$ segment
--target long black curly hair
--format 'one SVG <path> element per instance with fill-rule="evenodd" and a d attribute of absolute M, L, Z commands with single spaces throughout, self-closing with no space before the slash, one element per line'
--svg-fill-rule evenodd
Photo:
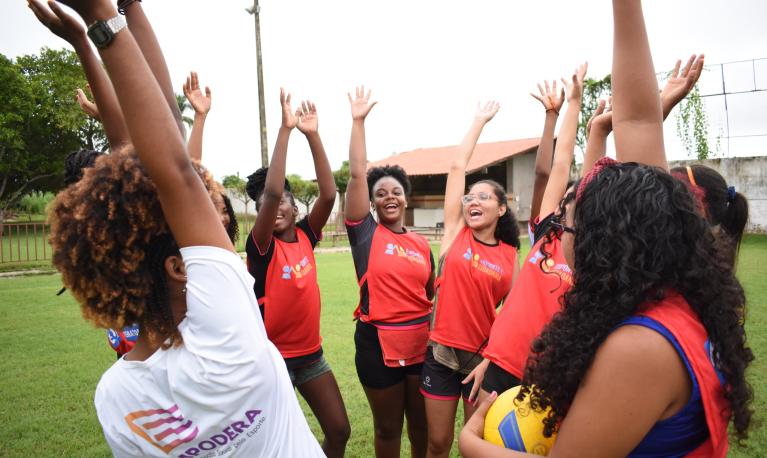
<path fill-rule="evenodd" d="M 574 243 L 575 285 L 564 295 L 564 307 L 533 343 L 522 383 L 535 388 L 522 389 L 522 395 L 531 392 L 534 406 L 552 409 L 544 423 L 544 434 L 550 435 L 557 430 L 594 358 L 597 349 L 620 323 L 637 312 L 641 304 L 662 299 L 665 292 L 674 289 L 680 293 L 698 315 L 716 352 L 717 365 L 727 381 L 725 395 L 730 404 L 735 432 L 742 438 L 746 436 L 751 418 L 752 391 L 745 377 L 745 369 L 754 357 L 746 342 L 745 332 L 739 321 L 745 302 L 744 292 L 728 262 L 716 252 L 711 227 L 696 209 L 694 198 L 685 185 L 662 170 L 633 163 L 610 165 L 587 184 L 574 212 L 576 234 Z"/>

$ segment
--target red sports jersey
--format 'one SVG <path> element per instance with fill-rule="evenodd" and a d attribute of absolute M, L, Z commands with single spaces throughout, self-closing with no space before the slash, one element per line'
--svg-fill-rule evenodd
<path fill-rule="evenodd" d="M 573 284 L 573 272 L 566 263 L 559 238 L 554 236 L 551 243 L 546 243 L 546 237 L 542 237 L 532 248 L 520 271 L 518 279 L 497 319 L 492 327 L 488 344 L 484 352 L 483 356 L 519 379 L 523 376 L 525 366 L 532 342 L 562 307 L 562 296 Z M 541 248 L 551 255 L 542 263 L 544 257 Z"/>
<path fill-rule="evenodd" d="M 694 311 L 680 294 L 672 293 L 658 304 L 652 304 L 638 315 L 648 317 L 658 322 L 671 332 L 680 345 L 695 374 L 701 394 L 710 437 L 687 457 L 704 457 L 725 458 L 728 447 L 728 435 L 727 431 L 730 412 L 729 405 L 724 396 L 723 380 L 717 370 L 713 356 L 714 352 L 705 329 Z"/>
<path fill-rule="evenodd" d="M 305 231 L 311 231 L 305 218 L 296 225 L 297 242 L 285 242 L 273 237 L 271 245 L 264 256 L 271 255 L 264 280 L 264 294 L 258 297 L 258 302 L 263 308 L 264 322 L 268 337 L 286 359 L 308 355 L 318 351 L 321 347 L 320 324 L 320 293 L 317 281 L 316 266 L 313 250 L 313 242 Z"/>
<path fill-rule="evenodd" d="M 513 246 L 500 242 L 493 246 L 477 241 L 469 228 L 465 227 L 457 236 L 444 258 L 437 281 L 437 294 L 436 313 L 432 332 L 430 338 L 436 342 L 451 347 L 473 352 L 477 351 L 486 342 L 496 315 L 496 308 L 508 293 L 511 286 L 516 263 L 517 251 Z"/>
<path fill-rule="evenodd" d="M 423 236 L 410 232 L 396 233 L 379 224 L 375 224 L 370 216 L 357 224 L 346 222 L 350 232 L 355 231 L 354 240 L 362 242 L 353 246 L 353 252 L 358 271 L 358 281 L 362 291 L 360 304 L 354 315 L 363 321 L 375 324 L 402 324 L 420 320 L 431 312 L 432 305 L 426 294 L 425 288 L 431 275 L 432 268 L 430 246 Z M 365 246 L 364 235 L 356 232 L 369 231 L 374 228 L 369 244 L 369 248 Z M 366 269 L 361 268 L 365 260 Z M 367 302 L 363 296 L 367 293 Z M 364 224 L 368 229 L 361 228 Z"/>

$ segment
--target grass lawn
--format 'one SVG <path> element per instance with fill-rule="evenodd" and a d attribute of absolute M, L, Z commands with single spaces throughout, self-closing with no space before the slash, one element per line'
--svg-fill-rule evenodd
<path fill-rule="evenodd" d="M 108 345 L 104 331 L 92 327 L 81 319 L 78 307 L 69 295 L 55 296 L 61 285 L 59 275 L 0 278 L 0 370 L 3 375 L 0 394 L 0 456 L 63 456 L 94 457 L 109 456 L 109 450 L 103 438 L 92 402 L 95 387 L 101 375 L 114 361 L 114 353 Z M 316 256 L 323 301 L 322 324 L 325 354 L 333 369 L 344 397 L 352 426 L 352 434 L 347 450 L 347 456 L 360 457 L 373 456 L 372 419 L 364 394 L 357 380 L 354 363 L 352 312 L 357 303 L 357 290 L 350 253 L 324 253 Z M 767 367 L 764 362 L 767 357 L 767 283 L 760 262 L 767 257 L 767 236 L 752 236 L 745 240 L 740 255 L 739 276 L 749 297 L 748 329 L 750 344 L 757 358 L 750 368 L 750 378 L 755 390 L 755 419 L 746 448 L 731 447 L 730 457 L 762 456 L 767 448 L 767 426 L 763 424 L 763 413 L 767 408 Z M 313 430 L 319 435 L 319 427 L 307 407 L 303 404 Z M 403 436 L 403 457 L 408 455 L 409 445 Z"/>

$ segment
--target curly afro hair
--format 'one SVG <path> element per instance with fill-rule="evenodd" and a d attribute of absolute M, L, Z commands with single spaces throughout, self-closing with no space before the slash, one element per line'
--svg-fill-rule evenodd
<path fill-rule="evenodd" d="M 716 352 L 717 365 L 726 380 L 725 397 L 729 401 L 735 433 L 745 438 L 751 419 L 752 390 L 745 378 L 745 369 L 754 358 L 746 343 L 746 335 L 740 321 L 745 303 L 744 291 L 733 273 L 732 265 L 715 250 L 715 240 L 710 226 L 697 210 L 695 200 L 686 185 L 662 170 L 633 163 L 608 166 L 587 185 L 574 211 L 576 234 L 574 242 L 575 284 L 564 296 L 564 306 L 533 343 L 523 379 L 524 393 L 532 391 L 532 400 L 535 407 L 553 408 L 544 422 L 544 434 L 552 435 L 566 415 L 571 403 L 601 344 L 620 323 L 637 312 L 643 304 L 660 301 L 670 289 L 679 292 L 698 315 Z"/>
<path fill-rule="evenodd" d="M 169 307 L 164 262 L 167 257 L 180 252 L 166 223 L 154 185 L 133 151 L 98 156 L 93 167 L 84 169 L 82 179 L 66 188 L 57 195 L 50 209 L 49 217 L 51 224 L 50 242 L 53 248 L 53 264 L 62 274 L 63 283 L 81 305 L 83 316 L 98 326 L 118 329 L 133 323 L 139 324 L 141 332 L 153 342 L 162 342 L 169 337 L 174 345 L 182 342 Z M 213 198 L 221 196 L 220 191 L 208 172 L 196 163 L 195 168 Z"/>
<path fill-rule="evenodd" d="M 376 183 L 381 179 L 385 177 L 391 177 L 398 181 L 403 188 L 406 196 L 410 195 L 411 189 L 411 185 L 406 171 L 398 165 L 384 165 L 386 166 L 374 167 L 367 171 L 367 181 L 369 194 L 369 198 L 373 200 L 373 189 Z"/>
<path fill-rule="evenodd" d="M 264 191 L 268 172 L 268 167 L 262 167 L 247 177 L 246 192 L 251 199 L 255 202 L 257 209 L 260 207 L 259 200 Z M 289 181 L 285 178 L 284 190 L 290 194 L 291 201 L 295 204 Z"/>

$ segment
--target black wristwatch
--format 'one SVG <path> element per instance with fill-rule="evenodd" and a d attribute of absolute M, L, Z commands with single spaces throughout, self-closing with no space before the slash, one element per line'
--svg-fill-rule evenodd
<path fill-rule="evenodd" d="M 105 21 L 97 21 L 90 25 L 88 28 L 87 34 L 96 47 L 103 49 L 108 47 L 114 39 L 115 35 L 127 26 L 127 23 L 125 19 L 122 15 L 118 15 Z"/>

